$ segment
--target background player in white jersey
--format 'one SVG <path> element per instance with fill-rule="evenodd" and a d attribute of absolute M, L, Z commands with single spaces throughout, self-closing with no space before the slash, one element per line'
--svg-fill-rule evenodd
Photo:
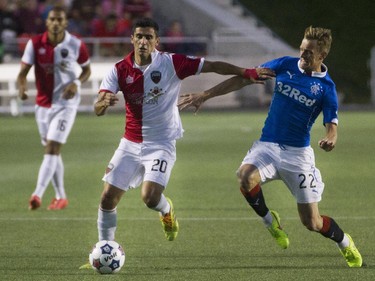
<path fill-rule="evenodd" d="M 123 194 L 131 188 L 135 188 L 142 184 L 141 194 L 143 200 L 147 207 L 159 212 L 164 232 L 167 240 L 171 241 L 176 238 L 178 231 L 178 223 L 175 216 L 171 200 L 162 194 L 168 182 L 172 168 L 176 159 L 176 151 L 175 144 L 176 140 L 182 137 L 183 131 L 177 105 L 177 101 L 182 80 L 190 75 L 197 75 L 202 72 L 214 72 L 224 75 L 240 75 L 249 80 L 249 84 L 263 82 L 256 79 L 267 79 L 273 77 L 273 72 L 266 68 L 252 69 L 245 69 L 223 62 L 209 62 L 203 58 L 189 57 L 184 55 L 159 52 L 156 48 L 159 43 L 159 28 L 157 23 L 150 19 L 145 18 L 136 22 L 133 28 L 131 39 L 134 50 L 122 60 L 116 63 L 110 73 L 104 78 L 100 87 L 98 99 L 95 105 L 95 113 L 100 116 L 104 114 L 109 106 L 115 105 L 118 100 L 116 93 L 121 90 L 125 99 L 126 113 L 126 120 L 125 133 L 116 152 L 110 161 L 103 179 L 105 183 L 98 212 L 98 224 L 99 240 L 114 240 L 117 223 L 117 216 L 116 207 Z"/>
<path fill-rule="evenodd" d="M 278 213 L 267 208 L 260 184 L 273 180 L 282 180 L 296 199 L 298 211 L 301 221 L 309 230 L 317 232 L 337 243 L 349 267 L 362 267 L 362 258 L 351 237 L 343 231 L 333 219 L 327 216 L 320 215 L 318 206 L 324 187 L 319 170 L 315 166 L 315 159 L 313 151 L 310 145 L 310 130 L 318 115 L 323 111 L 323 121 L 326 128 L 326 135 L 319 142 L 319 146 L 326 151 L 331 151 L 335 146 L 337 139 L 338 111 L 337 93 L 333 82 L 327 72 L 327 68 L 323 61 L 329 53 L 332 39 L 331 30 L 322 28 L 314 28 L 310 26 L 306 30 L 300 46 L 300 58 L 286 57 L 273 60 L 262 65 L 275 71 L 276 75 L 276 83 L 273 98 L 260 140 L 255 142 L 245 157 L 237 173 L 242 194 L 253 209 L 262 218 L 265 225 L 278 244 L 285 249 L 289 246 L 289 240 L 287 235 L 281 227 Z M 191 106 L 195 107 L 196 112 L 207 99 L 234 91 L 248 84 L 248 81 L 240 77 L 233 77 L 202 93 L 183 95 L 178 105 L 181 110 L 186 107 Z"/>
<path fill-rule="evenodd" d="M 55 196 L 48 207 L 49 210 L 60 210 L 65 208 L 68 204 L 64 186 L 64 167 L 61 155 L 61 147 L 66 141 L 74 123 L 78 106 L 80 101 L 80 89 L 81 83 L 87 80 L 91 73 L 89 55 L 85 44 L 79 39 L 66 31 L 68 23 L 65 10 L 60 7 L 54 7 L 48 14 L 46 21 L 47 31 L 32 38 L 27 43 L 21 62 L 21 67 L 18 77 L 19 97 L 23 100 L 27 99 L 27 75 L 34 64 L 35 71 L 37 94 L 36 98 L 35 115 L 42 143 L 45 147 L 43 161 L 40 167 L 36 188 L 29 200 L 29 209 L 34 210 L 40 207 L 43 195 L 51 180 L 55 191 Z"/>

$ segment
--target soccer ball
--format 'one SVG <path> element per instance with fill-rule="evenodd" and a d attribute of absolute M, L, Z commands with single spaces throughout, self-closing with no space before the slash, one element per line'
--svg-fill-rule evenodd
<path fill-rule="evenodd" d="M 125 253 L 122 247 L 115 241 L 111 241 L 103 240 L 95 244 L 91 251 L 89 255 L 89 261 L 93 269 L 102 274 L 109 274 L 119 272 L 125 262 Z"/>

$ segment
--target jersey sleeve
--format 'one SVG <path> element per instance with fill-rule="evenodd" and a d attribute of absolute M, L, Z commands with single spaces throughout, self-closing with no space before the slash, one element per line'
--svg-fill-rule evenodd
<path fill-rule="evenodd" d="M 90 63 L 89 54 L 86 44 L 82 41 L 81 40 L 81 44 L 79 50 L 79 55 L 77 61 L 82 67 L 88 65 Z"/>
<path fill-rule="evenodd" d="M 119 91 L 118 77 L 117 73 L 117 69 L 114 65 L 111 70 L 105 76 L 102 81 L 99 90 L 99 92 L 111 92 L 115 94 Z"/>
<path fill-rule="evenodd" d="M 338 124 L 338 100 L 335 85 L 333 85 L 327 89 L 325 94 L 323 98 L 323 110 L 322 108 L 323 114 L 323 124 L 329 123 L 333 123 Z"/>
<path fill-rule="evenodd" d="M 278 58 L 264 63 L 261 65 L 260 66 L 260 67 L 269 68 L 275 71 L 276 74 L 280 71 L 283 63 L 287 57 L 281 57 L 283 58 Z"/>
<path fill-rule="evenodd" d="M 199 74 L 202 68 L 204 61 L 204 59 L 202 58 L 187 56 L 180 54 L 173 54 L 172 57 L 174 67 L 178 77 L 182 80 L 187 77 Z"/>
<path fill-rule="evenodd" d="M 31 38 L 27 43 L 22 57 L 21 60 L 21 62 L 29 65 L 34 65 L 35 61 L 34 50 L 33 44 Z"/>

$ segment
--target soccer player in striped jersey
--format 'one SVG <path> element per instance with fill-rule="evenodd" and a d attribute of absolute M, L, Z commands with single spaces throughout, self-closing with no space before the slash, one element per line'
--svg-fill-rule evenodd
<path fill-rule="evenodd" d="M 327 215 L 320 215 L 318 207 L 324 187 L 320 172 L 316 167 L 314 153 L 310 143 L 310 131 L 318 115 L 323 111 L 323 121 L 326 131 L 325 135 L 319 142 L 319 147 L 328 152 L 335 148 L 337 137 L 338 115 L 338 103 L 335 85 L 328 73 L 328 68 L 323 62 L 330 50 L 332 38 L 330 29 L 309 26 L 305 31 L 300 47 L 300 57 L 284 57 L 272 60 L 261 65 L 276 72 L 276 82 L 272 102 L 259 140 L 254 143 L 243 160 L 237 172 L 241 192 L 249 204 L 262 219 L 265 225 L 280 247 L 286 249 L 289 245 L 289 239 L 286 233 L 281 227 L 279 214 L 275 211 L 268 209 L 262 191 L 261 185 L 272 180 L 282 180 L 296 199 L 298 212 L 302 223 L 308 230 L 316 232 L 332 240 L 337 244 L 349 267 L 362 267 L 362 257 L 349 234 L 343 232 L 335 220 Z M 207 99 L 237 90 L 250 83 L 238 76 L 227 80 L 202 93 L 182 95 L 178 105 L 181 110 L 189 106 L 194 106 L 196 112 Z"/>
<path fill-rule="evenodd" d="M 224 75 L 241 75 L 250 83 L 263 83 L 258 79 L 268 79 L 273 77 L 273 72 L 268 69 L 260 68 L 256 70 L 242 68 L 220 61 L 211 62 L 201 58 L 157 51 L 157 47 L 159 43 L 159 28 L 157 22 L 146 18 L 136 22 L 133 28 L 131 39 L 134 50 L 123 59 L 115 64 L 112 69 L 104 78 L 100 87 L 98 99 L 95 105 L 95 111 L 98 116 L 105 114 L 109 106 L 115 105 L 118 100 L 117 93 L 121 91 L 125 100 L 126 115 L 125 133 L 106 170 L 103 180 L 105 182 L 98 212 L 98 224 L 99 240 L 114 240 L 117 223 L 117 204 L 125 192 L 141 185 L 141 196 L 147 207 L 160 213 L 160 217 L 166 239 L 172 242 L 177 236 L 179 227 L 174 212 L 172 201 L 163 194 L 168 182 L 176 157 L 176 140 L 182 137 L 183 130 L 177 105 L 178 98 L 182 80 L 190 76 L 208 72 L 213 72 Z"/>
<path fill-rule="evenodd" d="M 64 183 L 64 166 L 61 154 L 61 148 L 66 142 L 74 123 L 78 106 L 80 102 L 80 89 L 81 83 L 86 81 L 91 74 L 89 54 L 85 44 L 66 30 L 68 24 L 66 12 L 63 8 L 56 6 L 49 13 L 46 22 L 47 31 L 30 39 L 27 44 L 21 60 L 21 68 L 17 79 L 20 99 L 25 101 L 28 97 L 27 90 L 27 75 L 34 64 L 37 90 L 35 112 L 35 116 L 42 144 L 45 148 L 43 161 L 40 167 L 36 187 L 29 201 L 29 210 L 37 210 L 41 205 L 43 195 L 51 181 L 55 191 L 55 196 L 48 207 L 48 210 L 63 210 L 68 204 Z"/>

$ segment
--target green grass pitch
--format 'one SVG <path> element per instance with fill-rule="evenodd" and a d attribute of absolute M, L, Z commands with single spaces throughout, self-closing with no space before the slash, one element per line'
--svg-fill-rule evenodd
<path fill-rule="evenodd" d="M 338 144 L 334 151 L 327 153 L 317 148 L 317 142 L 325 133 L 320 118 L 312 131 L 312 145 L 315 150 L 317 166 L 321 171 L 326 187 L 320 207 L 321 213 L 332 216 L 346 232 L 351 234 L 368 266 L 360 269 L 349 269 L 334 243 L 318 234 L 307 231 L 299 221 L 294 200 L 282 182 L 272 182 L 263 187 L 267 205 L 280 213 L 283 225 L 290 238 L 290 248 L 283 250 L 279 248 L 240 194 L 235 172 L 253 141 L 259 136 L 267 112 L 202 112 L 195 116 L 190 112 L 183 112 L 182 117 L 185 130 L 184 138 L 177 142 L 177 161 L 165 194 L 172 198 L 180 224 L 180 232 L 176 242 L 165 241 L 157 213 L 147 209 L 141 201 L 139 188 L 127 193 L 118 206 L 118 224 L 116 239 L 126 250 L 126 262 L 124 268 L 115 276 L 102 276 L 91 270 L 78 270 L 79 266 L 87 262 L 89 250 L 97 240 L 96 219 L 99 200 L 102 189 L 101 177 L 123 133 L 124 114 L 110 113 L 100 118 L 90 114 L 79 114 L 67 144 L 63 148 L 66 190 L 71 204 L 64 211 L 46 211 L 53 194 L 51 185 L 47 190 L 41 208 L 36 211 L 28 211 L 28 199 L 35 186 L 37 175 L 43 152 L 33 116 L 14 118 L 0 115 L 0 280 L 123 280 L 182 281 L 253 280 L 375 280 L 374 234 L 375 226 L 375 207 L 374 165 L 375 139 L 374 134 L 375 114 L 371 112 L 341 112 L 340 117 Z"/>

